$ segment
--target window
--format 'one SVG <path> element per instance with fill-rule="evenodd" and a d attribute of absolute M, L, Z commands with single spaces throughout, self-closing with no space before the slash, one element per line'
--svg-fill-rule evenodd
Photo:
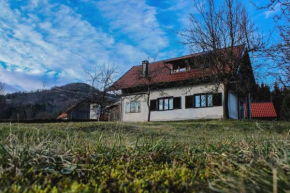
<path fill-rule="evenodd" d="M 168 98 L 164 99 L 164 110 L 168 110 L 168 105 L 169 107 L 168 102 Z"/>
<path fill-rule="evenodd" d="M 208 94 L 210 95 L 207 95 L 207 102 L 208 106 L 213 106 L 213 98 L 212 94 Z"/>
<path fill-rule="evenodd" d="M 135 112 L 136 110 L 136 103 L 135 102 L 131 102 L 130 105 L 130 112 Z"/>
<path fill-rule="evenodd" d="M 171 98 L 162 98 L 158 99 L 159 103 L 159 109 L 160 111 L 165 110 L 171 110 L 173 109 L 173 105 L 169 104 L 174 102 L 171 101 L 173 101 L 173 97 L 169 97 Z"/>
<path fill-rule="evenodd" d="M 141 112 L 140 106 L 140 102 L 139 101 L 137 102 L 128 102 L 126 103 L 125 112 L 128 113 L 137 113 Z"/>
<path fill-rule="evenodd" d="M 167 97 L 165 98 L 160 98 L 157 100 L 151 100 L 150 103 L 150 110 L 153 111 L 157 110 L 162 111 L 177 109 L 180 109 L 181 107 L 181 97 Z"/>
<path fill-rule="evenodd" d="M 163 110 L 163 99 L 159 99 L 159 110 Z"/>
<path fill-rule="evenodd" d="M 180 67 L 179 71 L 182 72 L 186 71 L 186 67 Z"/>
<path fill-rule="evenodd" d="M 126 110 L 125 108 L 126 112 L 126 113 L 130 113 L 130 103 L 128 101 L 126 104 Z"/>
<path fill-rule="evenodd" d="M 173 98 L 169 98 L 169 109 L 173 109 Z"/>
<path fill-rule="evenodd" d="M 211 107 L 214 105 L 212 105 L 213 103 L 212 98 L 212 94 L 197 94 L 199 95 L 195 95 L 195 108 L 206 107 Z"/>
<path fill-rule="evenodd" d="M 173 73 L 184 72 L 188 70 L 187 67 L 187 65 L 183 63 L 179 63 L 181 64 L 173 64 L 172 67 L 173 67 L 172 71 Z"/>
<path fill-rule="evenodd" d="M 185 107 L 188 108 L 201 108 L 205 107 L 220 106 L 222 105 L 222 100 L 221 93 L 217 93 L 213 94 L 209 93 L 201 93 L 203 94 L 198 94 L 191 96 L 186 96 L 185 99 L 186 99 L 185 103 Z"/>
<path fill-rule="evenodd" d="M 201 107 L 200 102 L 200 95 L 196 95 L 195 98 L 195 106 L 196 108 Z"/>
<path fill-rule="evenodd" d="M 212 107 L 212 105 L 213 107 L 212 94 L 208 94 L 209 93 L 205 94 L 199 94 L 195 95 L 195 106 L 193 107 L 197 108 L 206 107 Z"/>
<path fill-rule="evenodd" d="M 207 106 L 206 103 L 206 95 L 200 95 L 201 106 L 200 104 L 201 107 L 206 107 Z"/>

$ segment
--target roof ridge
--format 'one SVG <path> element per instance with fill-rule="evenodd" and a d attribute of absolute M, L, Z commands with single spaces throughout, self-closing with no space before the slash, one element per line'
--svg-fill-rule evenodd
<path fill-rule="evenodd" d="M 154 77 L 151 77 L 151 80 L 152 84 L 156 84 L 161 82 L 165 83 L 166 81 L 167 83 L 172 82 L 181 81 L 192 78 L 192 76 L 197 79 L 200 75 L 198 70 L 194 71 L 193 70 L 183 73 L 170 73 L 169 69 L 164 66 L 165 62 L 180 60 L 192 57 L 197 57 L 203 54 L 210 53 L 207 51 L 202 51 L 204 52 L 200 52 L 193 54 L 186 55 L 169 59 L 157 61 L 152 62 L 148 67 L 149 73 L 153 73 L 154 72 Z M 115 82 L 110 88 L 110 89 L 114 90 L 118 88 L 119 89 L 129 88 L 139 86 L 146 84 L 147 84 L 145 80 L 146 79 L 138 79 L 139 73 L 138 71 L 142 68 L 142 64 L 139 65 L 135 65 L 116 81 Z M 239 53 L 242 52 L 242 49 L 236 49 L 235 48 L 235 52 Z M 235 47 L 241 48 L 242 45 L 238 46 L 240 47 L 236 46 Z M 239 55 L 235 56 L 238 57 L 242 57 Z M 155 72 L 158 71 L 157 75 Z M 208 74 L 206 75 L 209 75 L 209 71 Z"/>
<path fill-rule="evenodd" d="M 209 51 L 202 51 L 194 53 L 184 55 L 171 58 L 162 60 L 155 61 L 151 63 L 149 61 L 149 64 L 153 64 L 162 62 L 169 61 L 177 59 L 180 59 L 192 56 L 195 56 L 199 54 L 203 54 L 213 51 L 211 50 Z M 233 46 L 234 48 L 243 46 L 244 48 L 244 45 L 243 44 L 239 45 Z M 229 48 L 231 47 L 227 47 L 225 48 L 220 48 L 216 50 L 220 50 Z M 136 65 L 132 67 L 142 66 L 142 64 L 138 65 Z"/>

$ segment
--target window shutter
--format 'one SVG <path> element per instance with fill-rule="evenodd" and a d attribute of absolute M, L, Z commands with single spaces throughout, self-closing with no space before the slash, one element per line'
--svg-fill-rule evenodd
<path fill-rule="evenodd" d="M 193 108 L 194 107 L 194 103 L 193 96 L 186 96 L 185 99 L 185 108 Z"/>
<path fill-rule="evenodd" d="M 174 109 L 181 109 L 181 97 L 174 97 L 173 105 Z"/>
<path fill-rule="evenodd" d="M 222 93 L 216 93 L 214 94 L 213 95 L 213 106 L 222 106 Z"/>
<path fill-rule="evenodd" d="M 150 110 L 152 111 L 156 111 L 157 109 L 157 100 L 150 100 Z"/>

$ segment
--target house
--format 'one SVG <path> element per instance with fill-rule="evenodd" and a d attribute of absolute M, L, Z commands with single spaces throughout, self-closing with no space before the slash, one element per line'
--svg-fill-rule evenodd
<path fill-rule="evenodd" d="M 57 118 L 57 119 L 70 120 L 81 120 L 90 119 L 91 115 L 92 114 L 93 114 L 90 107 L 91 107 L 91 105 L 87 103 L 81 102 L 78 103 L 70 107 L 64 112 L 60 114 Z"/>
<path fill-rule="evenodd" d="M 74 105 L 73 105 L 64 112 L 60 114 L 57 118 L 57 119 L 68 120 L 99 120 L 100 115 L 100 107 L 99 105 L 94 103 L 92 104 L 82 102 Z M 108 111 L 105 109 L 103 114 L 101 118 L 100 119 L 103 121 L 108 121 Z"/>
<path fill-rule="evenodd" d="M 219 82 L 213 82 L 208 80 L 211 75 L 210 67 L 200 69 L 196 63 L 198 58 L 205 58 L 211 52 L 202 52 L 181 57 L 150 63 L 144 60 L 141 65 L 133 67 L 118 80 L 113 84 L 112 89 L 121 91 L 120 112 L 121 110 L 121 121 L 169 121 L 178 120 L 201 119 L 218 119 L 223 118 L 224 92 L 224 85 Z M 253 73 L 248 53 L 245 51 L 244 46 L 237 46 L 234 53 L 241 63 L 237 69 L 236 74 L 232 76 L 235 77 L 231 84 L 228 96 L 229 115 L 231 119 L 245 119 L 245 114 L 244 105 L 248 100 L 246 99 L 251 89 L 245 88 L 243 92 L 236 88 L 244 86 L 246 81 L 255 84 Z M 211 65 L 210 60 L 202 60 L 207 65 Z"/>
<path fill-rule="evenodd" d="M 277 114 L 275 110 L 274 106 L 272 102 L 254 102 L 256 103 L 251 103 L 251 115 L 252 119 L 261 119 L 272 120 L 277 118 Z M 246 111 L 245 115 L 247 116 L 247 109 L 245 106 L 245 111 Z"/>
<path fill-rule="evenodd" d="M 107 106 L 105 109 L 107 113 L 108 117 L 108 121 L 120 121 L 121 119 L 121 111 L 120 107 L 121 109 L 120 103 L 121 105 L 120 101 L 118 101 L 112 104 Z"/>
<path fill-rule="evenodd" d="M 117 104 L 116 101 L 119 101 L 119 97 L 115 95 L 110 94 L 106 94 L 106 106 L 113 106 L 110 108 L 105 108 L 104 107 L 102 116 L 100 116 L 101 107 L 100 106 L 100 99 L 101 95 L 97 95 L 93 97 L 95 98 L 90 98 L 90 97 L 80 101 L 70 107 L 65 111 L 58 116 L 57 119 L 70 120 L 97 120 L 108 121 L 108 109 L 109 109 L 113 108 L 115 103 Z"/>

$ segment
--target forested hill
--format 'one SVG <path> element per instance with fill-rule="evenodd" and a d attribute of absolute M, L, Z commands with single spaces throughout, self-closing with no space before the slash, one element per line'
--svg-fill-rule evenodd
<path fill-rule="evenodd" d="M 95 92 L 93 93 L 99 94 L 100 92 L 93 88 L 89 85 L 84 83 L 72 83 L 62 86 L 54 87 L 50 89 L 45 90 L 39 90 L 31 92 L 18 92 L 6 95 L 5 104 L 0 105 L 3 107 L 0 110 L 0 119 L 17 119 L 17 113 L 20 119 L 45 119 L 56 118 L 59 114 L 78 102 L 83 100 L 88 97 L 91 90 Z"/>

